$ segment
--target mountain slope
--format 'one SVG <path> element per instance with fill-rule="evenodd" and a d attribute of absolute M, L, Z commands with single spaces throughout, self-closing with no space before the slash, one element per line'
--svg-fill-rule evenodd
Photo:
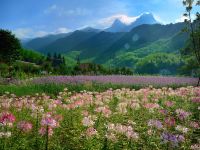
<path fill-rule="evenodd" d="M 108 28 L 104 31 L 109 32 L 126 32 L 127 30 L 126 29 L 127 25 L 123 23 L 118 19 L 116 19 L 111 26 L 111 27 Z"/>
<path fill-rule="evenodd" d="M 58 39 L 65 37 L 70 35 L 72 33 L 61 33 L 63 34 L 50 35 L 38 38 L 33 39 L 28 41 L 29 42 L 23 42 L 23 47 L 29 49 L 37 50 L 41 50 L 41 48 L 46 46 L 50 44 Z"/>
<path fill-rule="evenodd" d="M 100 29 L 96 29 L 91 27 L 85 27 L 87 28 L 83 28 L 83 29 L 79 31 L 90 32 L 96 32 L 97 33 L 102 31 Z"/>
<path fill-rule="evenodd" d="M 114 57 L 118 51 L 133 51 L 140 48 L 147 46 L 153 42 L 154 42 L 160 39 L 166 39 L 170 38 L 179 33 L 184 26 L 184 23 L 178 23 L 176 24 L 162 25 L 158 24 L 152 25 L 142 25 L 135 28 L 131 31 L 127 33 L 120 39 L 114 43 L 111 47 L 107 49 L 100 55 L 95 60 L 95 62 L 100 63 L 102 63 L 109 59 L 110 57 Z"/>
<path fill-rule="evenodd" d="M 80 56 L 83 59 L 91 58 L 96 57 L 101 54 L 104 50 L 109 48 L 112 44 L 121 38 L 124 34 L 125 33 L 114 33 L 104 32 L 104 31 L 95 35 L 88 39 L 89 40 L 84 41 L 73 48 L 72 49 L 72 50 L 76 50 L 81 51 Z"/>
<path fill-rule="evenodd" d="M 90 32 L 78 31 L 78 30 L 74 32 L 69 36 L 59 39 L 54 42 L 53 42 L 47 46 L 43 47 L 41 51 L 43 53 L 48 53 L 48 52 L 52 53 L 56 52 L 57 53 L 65 53 L 72 49 L 72 48 L 76 46 L 80 43 L 88 39 L 98 33 L 94 32 Z"/>

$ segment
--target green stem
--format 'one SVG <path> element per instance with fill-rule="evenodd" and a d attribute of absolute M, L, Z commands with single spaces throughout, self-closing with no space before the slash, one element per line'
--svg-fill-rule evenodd
<path fill-rule="evenodd" d="M 48 138 L 49 131 L 48 133 L 49 126 L 47 124 L 46 131 L 46 145 L 45 150 L 48 150 L 48 146 L 49 136 Z"/>
<path fill-rule="evenodd" d="M 37 111 L 36 121 L 36 125 L 35 136 L 36 136 L 35 145 L 36 149 L 39 149 L 38 144 L 38 125 L 39 121 L 38 114 L 38 108 Z"/>

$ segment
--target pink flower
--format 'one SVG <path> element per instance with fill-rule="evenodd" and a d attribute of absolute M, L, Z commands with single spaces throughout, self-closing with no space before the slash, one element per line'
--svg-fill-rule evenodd
<path fill-rule="evenodd" d="M 104 114 L 103 115 L 106 117 L 109 117 L 111 114 L 112 113 L 108 106 L 102 106 L 104 107 L 99 107 L 95 109 L 96 112 L 100 112 Z"/>
<path fill-rule="evenodd" d="M 171 101 L 166 101 L 165 104 L 167 107 L 171 107 L 175 104 Z"/>
<path fill-rule="evenodd" d="M 190 127 L 197 129 L 200 128 L 200 126 L 198 122 L 190 122 Z"/>
<path fill-rule="evenodd" d="M 175 119 L 173 117 L 169 117 L 165 119 L 165 124 L 170 127 L 175 125 Z"/>
<path fill-rule="evenodd" d="M 60 121 L 63 120 L 63 116 L 61 115 L 55 115 L 54 117 L 56 121 Z"/>
<path fill-rule="evenodd" d="M 196 103 L 200 103 L 200 97 L 196 97 L 192 99 L 192 102 Z"/>
<path fill-rule="evenodd" d="M 162 109 L 158 111 L 160 112 L 160 113 L 164 115 L 167 115 L 168 112 L 166 111 L 168 110 Z"/>
<path fill-rule="evenodd" d="M 155 103 L 148 103 L 144 105 L 145 108 L 150 109 L 159 108 L 160 107 L 159 104 Z"/>
<path fill-rule="evenodd" d="M 6 101 L 4 102 L 2 102 L 1 105 L 4 109 L 8 109 L 10 107 L 10 103 Z"/>
<path fill-rule="evenodd" d="M 47 134 L 47 127 L 41 127 L 39 130 L 39 134 L 41 134 L 43 136 Z M 48 128 L 48 135 L 51 136 L 53 135 L 53 129 L 49 127 Z"/>
<path fill-rule="evenodd" d="M 82 112 L 82 115 L 86 117 L 89 115 L 89 112 L 85 110 L 85 111 Z"/>
<path fill-rule="evenodd" d="M 2 123 L 4 125 L 11 124 L 9 123 L 13 124 L 11 123 L 15 122 L 16 119 L 14 115 L 10 113 L 5 112 L 3 113 L 2 114 L 0 118 L 0 123 Z"/>
<path fill-rule="evenodd" d="M 41 125 L 45 126 L 49 126 L 55 128 L 57 125 L 57 123 L 55 119 L 48 117 L 44 117 L 41 121 Z"/>
<path fill-rule="evenodd" d="M 28 132 L 32 130 L 32 124 L 30 122 L 22 121 L 18 123 L 17 127 L 24 132 Z"/>
<path fill-rule="evenodd" d="M 86 135 L 88 136 L 92 136 L 97 134 L 97 132 L 95 128 L 91 127 L 89 127 L 86 131 Z"/>

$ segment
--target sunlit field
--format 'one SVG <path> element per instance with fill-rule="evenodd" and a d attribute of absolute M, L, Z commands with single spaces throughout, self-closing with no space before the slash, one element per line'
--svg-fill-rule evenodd
<path fill-rule="evenodd" d="M 19 97 L 11 93 L 6 93 L 0 97 L 0 149 L 5 149 L 14 150 L 18 149 L 22 150 L 29 149 L 54 149 L 58 150 L 73 149 L 79 150 L 84 149 L 98 150 L 99 149 L 150 149 L 154 150 L 159 149 L 176 149 L 199 149 L 200 145 L 198 144 L 200 137 L 200 87 L 191 87 L 179 88 L 174 90 L 170 88 L 155 89 L 151 87 L 138 90 L 131 90 L 127 88 L 118 89 L 114 90 L 110 89 L 104 92 L 91 92 L 87 91 L 75 92 L 71 92 L 66 88 L 55 97 L 51 97 L 44 93 L 31 96 L 28 95 Z"/>

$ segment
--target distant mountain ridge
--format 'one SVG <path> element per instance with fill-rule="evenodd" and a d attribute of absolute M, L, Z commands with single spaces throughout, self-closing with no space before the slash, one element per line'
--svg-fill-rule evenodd
<path fill-rule="evenodd" d="M 32 49 L 45 54 L 50 53 L 61 53 L 67 57 L 70 62 L 74 61 L 78 55 L 83 62 L 92 61 L 99 64 L 109 64 L 116 65 L 133 67 L 135 63 L 144 57 L 156 53 L 162 52 L 167 53 L 178 54 L 180 49 L 183 48 L 188 36 L 186 33 L 182 33 L 181 30 L 185 27 L 185 23 L 168 24 L 168 25 L 155 24 L 156 20 L 154 19 L 152 14 L 143 14 L 143 16 L 139 17 L 132 23 L 128 25 L 124 25 L 120 20 L 115 20 L 112 27 L 115 26 L 116 30 L 115 31 L 113 27 L 113 32 L 103 31 L 89 27 L 66 34 L 62 35 L 47 36 L 42 38 L 37 38 L 30 41 L 23 46 L 26 48 Z M 122 30 L 125 26 L 126 29 L 133 28 L 129 31 L 119 32 L 114 32 L 118 29 Z M 147 20 L 150 24 L 145 24 Z"/>
<path fill-rule="evenodd" d="M 102 31 L 104 31 L 103 30 L 97 29 L 91 27 L 87 27 L 82 29 L 74 31 L 74 32 L 58 34 L 53 35 L 49 35 L 42 37 L 31 39 L 30 39 L 26 41 L 22 40 L 22 43 L 25 48 L 39 50 L 46 48 L 46 47 L 49 48 L 48 45 L 54 42 L 59 39 L 66 37 L 77 31 L 87 32 L 91 32 L 98 33 Z M 137 19 L 130 24 L 128 25 L 124 23 L 119 19 L 116 19 L 110 27 L 104 30 L 106 33 L 107 32 L 128 32 L 132 29 L 140 25 L 145 24 L 154 24 L 158 23 L 154 17 L 152 13 L 143 13 L 143 14 L 137 17 Z"/>
<path fill-rule="evenodd" d="M 70 35 L 71 33 L 72 35 L 71 31 L 70 33 L 64 33 L 52 35 L 54 34 L 51 35 L 49 35 L 42 37 L 37 38 L 27 41 L 29 42 L 24 42 L 22 43 L 24 47 L 25 48 L 29 49 L 38 50 L 45 46 L 50 44 L 55 41 L 59 39 Z"/>

